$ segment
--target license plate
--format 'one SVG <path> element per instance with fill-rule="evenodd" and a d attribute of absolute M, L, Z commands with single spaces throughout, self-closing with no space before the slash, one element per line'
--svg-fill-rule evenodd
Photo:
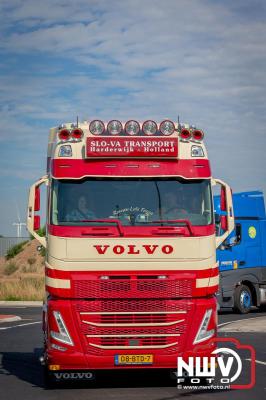
<path fill-rule="evenodd" d="M 139 355 L 115 355 L 115 365 L 135 365 L 148 364 L 152 364 L 153 362 L 153 355 L 151 354 L 141 354 Z"/>

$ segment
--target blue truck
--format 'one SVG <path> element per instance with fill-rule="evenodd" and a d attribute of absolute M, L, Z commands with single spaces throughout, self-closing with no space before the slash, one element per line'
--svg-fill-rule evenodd
<path fill-rule="evenodd" d="M 228 238 L 217 250 L 217 258 L 220 274 L 220 286 L 218 297 L 220 308 L 232 308 L 235 312 L 243 314 L 249 312 L 252 306 L 260 307 L 266 310 L 266 219 L 264 199 L 262 191 L 252 191 L 233 194 L 233 201 L 235 220 L 235 229 Z M 221 235 L 221 217 L 223 213 L 220 209 L 220 196 L 214 196 L 214 206 L 216 222 L 216 234 Z"/>

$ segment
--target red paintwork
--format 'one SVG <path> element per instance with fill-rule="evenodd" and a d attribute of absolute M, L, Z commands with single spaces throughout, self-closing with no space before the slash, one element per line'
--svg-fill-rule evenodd
<path fill-rule="evenodd" d="M 178 152 L 178 142 L 177 138 L 161 137 L 88 137 L 86 143 L 86 158 L 114 158 L 118 157 L 133 158 L 143 157 L 154 158 L 177 158 Z"/>
<path fill-rule="evenodd" d="M 209 160 L 204 159 L 200 160 L 200 159 L 164 161 L 158 160 L 123 160 L 107 160 L 58 159 L 54 159 L 52 162 L 52 177 L 60 179 L 75 178 L 75 179 L 87 176 L 101 176 L 108 177 L 117 176 L 115 177 L 131 176 L 135 177 L 142 176 L 150 177 L 171 176 L 179 176 L 190 179 L 211 178 L 211 173 Z"/>
<path fill-rule="evenodd" d="M 149 298 L 184 298 L 203 297 L 213 295 L 217 290 L 217 286 L 200 288 L 196 288 L 196 279 L 218 276 L 219 273 L 218 268 L 210 268 L 206 270 L 176 271 L 167 270 L 155 271 L 112 271 L 104 270 L 100 272 L 90 271 L 62 271 L 54 269 L 46 268 L 46 275 L 52 278 L 59 279 L 69 279 L 71 282 L 71 289 L 58 289 L 46 285 L 46 290 L 52 295 L 56 297 L 75 298 L 100 298 L 104 299 L 109 298 L 140 298 L 144 299 Z M 107 276 L 113 277 L 108 280 L 101 280 L 100 276 Z M 167 275 L 167 279 L 156 279 L 160 275 Z"/>
<path fill-rule="evenodd" d="M 90 345 L 90 343 L 99 343 L 99 338 L 85 337 L 93 331 L 88 324 L 83 323 L 82 320 L 97 321 L 96 317 L 85 316 L 80 314 L 80 312 L 97 311 L 102 311 L 103 306 L 101 301 L 66 300 L 60 300 L 50 299 L 48 303 L 48 322 L 45 327 L 48 334 L 48 339 L 46 345 L 47 363 L 60 365 L 60 370 L 77 369 L 88 370 L 109 369 L 176 368 L 176 363 L 177 357 L 182 355 L 186 361 L 189 356 L 195 355 L 195 348 L 197 348 L 197 355 L 210 356 L 210 353 L 215 349 L 215 345 L 211 339 L 199 345 L 192 345 L 206 309 L 213 309 L 213 313 L 209 325 L 209 329 L 215 329 L 216 325 L 216 301 L 214 297 L 213 298 L 186 300 L 171 300 L 163 302 L 165 310 L 186 310 L 187 314 L 181 314 L 175 319 L 184 319 L 182 326 L 178 327 L 180 335 L 178 338 L 174 337 L 165 339 L 167 343 L 172 343 L 178 340 L 178 344 L 168 349 L 106 350 L 98 349 Z M 54 310 L 60 311 L 63 318 L 67 323 L 67 327 L 75 346 L 60 344 L 68 349 L 63 352 L 51 348 L 51 343 L 59 344 L 58 342 L 50 338 L 49 329 L 57 331 L 57 327 L 52 312 Z M 154 354 L 154 361 L 153 365 L 116 366 L 114 362 L 114 356 L 117 354 Z M 117 326 L 116 331 L 124 332 L 125 328 Z M 146 311 L 150 307 L 154 308 L 156 304 L 150 306 L 148 301 Z M 100 331 L 97 327 L 95 331 L 98 335 Z M 137 331 L 142 328 L 133 328 Z M 160 303 L 156 306 L 160 308 Z M 142 307 L 141 303 L 138 307 Z"/>
<path fill-rule="evenodd" d="M 44 316 L 43 327 L 46 339 L 46 349 L 47 364 L 59 364 L 61 370 L 133 369 L 162 368 L 176 368 L 177 355 L 182 355 L 186 359 L 193 354 L 209 356 L 215 347 L 211 339 L 198 346 L 193 343 L 206 309 L 214 310 L 208 329 L 216 329 L 216 301 L 214 294 L 219 287 L 196 288 L 196 280 L 219 275 L 219 270 L 210 265 L 208 270 L 199 270 L 185 271 L 185 262 L 183 271 L 164 270 L 163 265 L 160 271 L 111 271 L 106 270 L 96 271 L 64 271 L 46 268 L 46 276 L 55 279 L 70 279 L 71 289 L 57 289 L 46 285 L 46 290 L 50 295 L 47 301 L 48 309 Z M 92 137 L 87 139 L 85 151 L 87 159 L 47 159 L 48 170 L 52 177 L 59 179 L 80 179 L 84 177 L 180 177 L 191 179 L 211 178 L 209 159 L 178 159 L 177 139 L 166 137 L 155 138 L 115 137 L 104 138 Z M 139 237 L 151 238 L 156 237 L 201 237 L 215 235 L 215 226 L 153 226 L 123 226 L 119 229 L 115 224 L 111 226 L 60 226 L 48 225 L 47 230 L 50 236 L 69 238 L 99 238 L 101 243 L 103 238 L 116 237 L 118 247 L 120 236 L 132 238 L 132 246 L 129 250 L 134 254 L 134 238 Z M 111 339 L 116 346 L 118 341 L 129 340 L 124 338 L 123 333 L 132 334 L 159 333 L 160 337 L 139 338 L 142 346 L 146 340 L 150 340 L 153 346 L 157 340 L 164 340 L 168 344 L 178 341 L 178 345 L 163 349 L 138 349 L 116 350 L 98 349 L 92 345 L 103 343 L 106 338 L 94 337 L 93 335 L 106 335 L 106 328 L 110 334 L 118 334 L 117 338 Z M 154 141 L 172 142 L 173 151 L 170 156 L 176 158 L 171 160 L 168 152 L 157 150 L 146 152 L 143 146 L 134 146 L 128 154 L 125 149 L 119 154 L 125 159 L 115 159 L 118 154 L 109 151 L 99 154 L 106 159 L 97 159 L 99 153 L 89 148 L 89 142 L 118 141 L 123 148 L 126 141 L 136 142 L 144 139 L 148 142 Z M 117 354 L 154 354 L 154 365 L 115 366 L 113 357 Z M 75 346 L 66 345 L 50 338 L 50 330 L 58 330 L 52 310 L 60 311 Z M 124 327 L 116 324 L 123 321 L 120 312 L 128 312 L 127 317 L 134 323 L 143 317 L 155 326 L 145 327 L 132 326 Z M 165 318 L 166 323 L 184 319 L 180 324 L 156 327 L 157 318 Z M 98 327 L 106 317 L 103 312 L 113 312 L 107 316 L 114 325 L 110 327 Z M 179 332 L 181 336 L 162 336 L 173 329 Z M 64 352 L 51 348 L 52 343 L 67 348 Z M 185 314 L 171 314 L 167 311 L 187 310 Z M 99 278 L 106 274 L 112 278 L 104 281 Z M 167 275 L 167 279 L 158 279 L 157 275 Z M 82 312 L 99 312 L 99 314 L 79 314 Z M 149 314 L 139 316 L 138 311 L 144 311 Z M 149 158 L 141 160 L 147 153 Z M 102 269 L 106 265 L 103 258 Z"/>
<path fill-rule="evenodd" d="M 101 227 L 83 226 L 64 226 L 48 225 L 48 231 L 50 235 L 61 237 L 71 238 L 102 237 L 120 237 L 118 230 L 116 226 Z M 172 226 L 170 227 L 163 227 L 166 230 L 162 230 L 162 227 L 159 226 L 122 226 L 124 237 L 133 237 L 131 238 L 140 237 L 176 237 L 191 236 L 188 227 L 182 227 L 181 234 L 178 233 L 177 227 Z M 212 224 L 208 226 L 192 226 L 194 236 L 196 237 L 209 236 L 215 234 L 215 226 Z"/>

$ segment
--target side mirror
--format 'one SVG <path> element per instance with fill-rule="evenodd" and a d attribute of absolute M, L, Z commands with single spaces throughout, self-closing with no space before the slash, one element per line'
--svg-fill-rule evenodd
<path fill-rule="evenodd" d="M 222 215 L 220 218 L 221 229 L 224 231 L 227 231 L 228 230 L 228 226 L 227 217 L 228 216 Z"/>
<path fill-rule="evenodd" d="M 212 180 L 213 186 L 218 184 L 221 186 L 220 197 L 220 209 L 225 215 L 221 215 L 220 220 L 220 227 L 222 231 L 223 231 L 221 235 L 216 235 L 216 248 L 218 248 L 232 232 L 234 230 L 235 224 L 233 208 L 233 204 L 232 193 L 231 189 L 226 183 L 221 180 L 217 179 Z"/>
<path fill-rule="evenodd" d="M 40 228 L 41 223 L 40 216 L 34 214 L 40 211 L 40 187 L 43 183 L 44 184 L 48 185 L 48 177 L 44 176 L 30 187 L 28 203 L 27 218 L 27 228 L 31 235 L 38 240 L 41 245 L 46 248 L 46 237 L 43 237 L 38 234 L 38 231 Z"/>
<path fill-rule="evenodd" d="M 38 186 L 36 186 L 35 189 L 34 207 L 34 211 L 40 211 L 40 187 Z"/>
<path fill-rule="evenodd" d="M 34 215 L 34 225 L 33 227 L 34 231 L 38 231 L 40 228 L 40 216 L 38 215 Z"/>
<path fill-rule="evenodd" d="M 220 204 L 220 207 L 221 211 L 227 211 L 226 193 L 226 188 L 223 186 L 221 186 Z"/>

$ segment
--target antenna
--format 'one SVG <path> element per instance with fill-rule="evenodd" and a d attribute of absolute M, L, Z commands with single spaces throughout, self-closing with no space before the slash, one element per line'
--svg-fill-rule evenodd
<path fill-rule="evenodd" d="M 180 118 L 178 114 L 178 130 L 180 127 Z"/>
<path fill-rule="evenodd" d="M 79 120 L 78 115 L 76 120 L 77 122 L 76 126 L 77 124 L 77 128 L 78 128 Z"/>

